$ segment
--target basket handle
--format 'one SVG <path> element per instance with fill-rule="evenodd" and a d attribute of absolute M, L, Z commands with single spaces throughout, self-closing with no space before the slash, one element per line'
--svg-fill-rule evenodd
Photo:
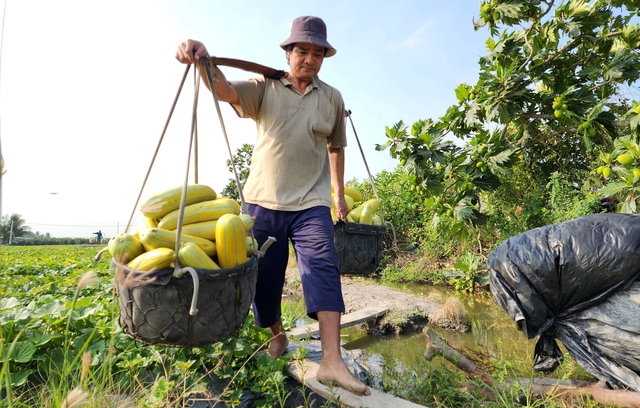
<path fill-rule="evenodd" d="M 197 272 L 194 268 L 190 267 L 176 267 L 172 275 L 173 278 L 181 278 L 188 272 L 191 276 L 193 280 L 193 294 L 190 308 L 189 313 L 191 316 L 195 316 L 198 313 L 197 304 L 199 292 L 199 278 Z M 263 257 L 266 251 L 272 243 L 276 241 L 275 238 L 270 236 L 260 248 L 260 250 L 256 249 L 255 253 L 258 258 Z"/>
<path fill-rule="evenodd" d="M 197 273 L 194 268 L 190 267 L 184 267 L 182 268 L 176 268 L 174 271 L 172 276 L 175 278 L 182 278 L 188 271 L 193 279 L 193 294 L 190 308 L 189 313 L 192 317 L 198 313 L 197 304 L 199 289 L 199 278 Z"/>

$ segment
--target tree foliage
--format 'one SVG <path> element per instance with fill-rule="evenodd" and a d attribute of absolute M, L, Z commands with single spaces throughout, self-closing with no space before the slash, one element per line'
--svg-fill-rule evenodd
<path fill-rule="evenodd" d="M 30 228 L 26 225 L 26 221 L 20 214 L 15 213 L 11 214 L 7 214 L 2 217 L 1 227 L 2 235 L 2 243 L 7 244 L 11 241 L 16 238 L 24 237 L 26 235 L 30 232 Z"/>
<path fill-rule="evenodd" d="M 628 213 L 638 213 L 638 202 L 640 199 L 640 170 L 640 142 L 637 135 L 630 135 L 615 139 L 612 152 L 606 153 L 601 153 L 600 158 L 604 164 L 598 167 L 597 172 L 608 179 L 608 183 L 599 192 L 604 196 L 616 197 L 617 207 L 618 211 Z"/>
<path fill-rule="evenodd" d="M 611 179 L 593 171 L 598 165 L 611 166 L 618 154 L 630 150 L 637 161 L 640 157 L 640 152 L 632 149 L 612 151 L 614 141 L 637 137 L 639 133 L 640 109 L 632 99 L 637 96 L 637 83 L 640 73 L 638 11 L 637 1 L 623 0 L 566 1 L 490 0 L 480 4 L 480 18 L 474 22 L 476 30 L 487 28 L 491 36 L 486 42 L 487 54 L 480 58 L 478 81 L 474 84 L 461 84 L 454 90 L 458 102 L 447 109 L 443 117 L 418 121 L 409 127 L 401 121 L 386 129 L 387 141 L 375 148 L 389 151 L 415 178 L 416 187 L 424 197 L 424 209 L 432 213 L 434 226 L 446 218 L 452 218 L 467 228 L 485 225 L 493 210 L 501 205 L 496 199 L 506 197 L 512 205 L 510 211 L 544 199 L 547 211 L 553 194 L 549 184 L 553 177 L 560 177 L 564 185 L 575 194 L 591 194 Z M 631 165 L 626 166 L 625 193 L 638 184 Z M 516 186 L 523 179 L 530 179 L 530 185 L 546 186 L 546 197 L 538 197 L 539 191 L 527 191 L 527 185 Z M 540 224 L 558 219 L 534 217 L 530 220 Z M 587 211 L 583 208 L 565 213 L 567 217 Z M 612 187 L 601 191 L 604 195 L 620 192 Z M 624 209 L 635 212 L 635 207 L 629 203 Z M 525 229 L 536 225 L 526 224 Z"/>
<path fill-rule="evenodd" d="M 225 186 L 221 193 L 222 196 L 234 199 L 239 201 L 240 199 L 234 171 L 234 165 L 241 186 L 243 188 L 249 175 L 253 150 L 253 145 L 246 143 L 236 150 L 236 153 L 232 155 L 233 161 L 229 159 L 225 162 L 230 173 L 234 174 L 233 178 L 229 179 L 229 183 Z"/>

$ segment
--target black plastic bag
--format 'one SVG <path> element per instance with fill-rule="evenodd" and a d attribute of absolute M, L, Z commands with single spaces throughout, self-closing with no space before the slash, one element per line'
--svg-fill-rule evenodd
<path fill-rule="evenodd" d="M 565 319 L 558 321 L 560 329 L 556 329 L 557 336 L 577 362 L 588 372 L 599 379 L 619 388 L 627 388 L 637 392 L 640 390 L 640 282 L 635 282 L 629 289 L 623 290 L 613 295 L 603 303 L 592 307 Z"/>
<path fill-rule="evenodd" d="M 550 372 L 561 362 L 561 354 L 554 339 L 560 339 L 577 362 L 591 374 L 621 388 L 630 388 L 640 392 L 640 380 L 635 384 L 640 368 L 636 361 L 628 362 L 613 353 L 605 357 L 592 355 L 601 352 L 590 343 L 606 342 L 619 333 L 611 333 L 613 327 L 625 327 L 628 316 L 608 316 L 609 330 L 601 333 L 591 327 L 588 319 L 581 318 L 583 312 L 602 304 L 615 294 L 627 290 L 640 275 L 640 215 L 607 213 L 591 215 L 529 231 L 508 239 L 499 245 L 488 257 L 488 264 L 491 292 L 504 311 L 515 321 L 519 329 L 530 339 L 540 335 L 534 357 L 536 370 Z M 634 380 L 612 377 L 612 365 L 618 367 L 628 367 Z M 634 349 L 640 351 L 640 336 L 632 330 L 628 334 L 639 346 Z M 578 338 L 590 331 L 590 337 Z"/>

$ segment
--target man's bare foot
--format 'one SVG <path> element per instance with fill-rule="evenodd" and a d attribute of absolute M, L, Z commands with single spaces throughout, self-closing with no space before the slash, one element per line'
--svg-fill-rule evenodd
<path fill-rule="evenodd" d="M 269 355 L 274 359 L 275 359 L 281 356 L 286 352 L 289 341 L 284 332 L 274 336 L 268 349 Z"/>
<path fill-rule="evenodd" d="M 371 394 L 371 392 L 367 386 L 354 377 L 345 364 L 341 361 L 342 364 L 334 364 L 322 363 L 317 371 L 316 378 L 320 383 L 327 385 L 328 383 L 332 383 L 333 385 L 338 386 L 354 394 L 360 396 L 364 395 L 367 396 Z"/>

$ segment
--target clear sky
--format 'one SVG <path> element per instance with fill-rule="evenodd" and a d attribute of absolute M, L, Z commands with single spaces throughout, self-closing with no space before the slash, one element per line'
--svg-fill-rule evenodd
<path fill-rule="evenodd" d="M 134 207 L 185 68 L 174 57 L 177 45 L 188 38 L 204 41 L 211 55 L 249 60 L 280 69 L 287 69 L 285 55 L 278 45 L 287 38 L 292 20 L 299 15 L 317 15 L 328 25 L 328 40 L 338 51 L 335 56 L 325 60 L 319 78 L 339 89 L 352 116 L 371 174 L 394 169 L 397 164 L 386 152 L 376 152 L 374 146 L 385 142 L 385 128 L 401 120 L 410 125 L 417 120 L 440 117 L 455 100 L 454 88 L 461 83 L 476 83 L 479 58 L 484 55 L 488 30 L 473 31 L 472 18 L 478 18 L 478 0 L 437 1 L 433 0 L 318 0 L 281 3 L 261 0 L 183 0 L 118 0 L 102 1 L 70 0 L 6 0 L 0 70 L 0 142 L 7 172 L 2 181 L 1 214 L 19 213 L 33 230 L 57 237 L 90 237 L 100 228 L 107 238 L 124 230 L 131 214 L 135 213 L 130 229 L 137 228 L 139 211 Z M 185 86 L 141 197 L 184 183 L 193 95 L 193 75 Z M 198 111 L 198 181 L 220 192 L 233 176 L 224 163 L 230 157 L 210 93 L 201 92 Z M 222 115 L 232 152 L 255 139 L 255 124 L 250 120 L 237 118 L 228 105 L 222 104 Z M 367 172 L 352 130 L 349 125 L 345 179 L 367 180 Z M 226 67 L 227 79 L 247 79 L 254 74 Z M 191 179 L 195 171 L 192 160 Z"/>

